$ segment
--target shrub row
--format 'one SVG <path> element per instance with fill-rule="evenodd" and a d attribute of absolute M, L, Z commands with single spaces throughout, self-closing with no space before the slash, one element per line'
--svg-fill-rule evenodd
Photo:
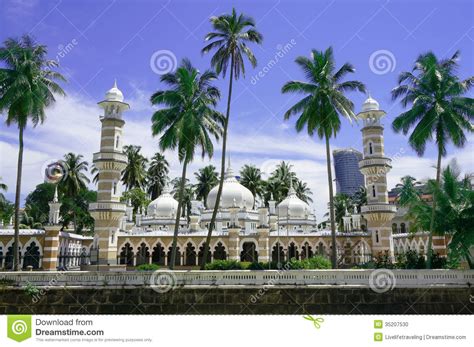
<path fill-rule="evenodd" d="M 321 256 L 317 256 L 308 259 L 300 260 L 293 258 L 289 261 L 282 262 L 279 264 L 275 262 L 241 262 L 234 260 L 216 260 L 210 263 L 206 264 L 206 270 L 257 270 L 280 269 L 286 269 L 290 270 L 299 269 L 331 269 L 331 264 L 328 259 Z"/>

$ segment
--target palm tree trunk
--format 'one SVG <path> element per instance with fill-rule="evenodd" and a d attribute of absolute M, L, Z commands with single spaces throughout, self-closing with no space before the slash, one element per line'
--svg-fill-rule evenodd
<path fill-rule="evenodd" d="M 213 212 L 210 223 L 209 222 L 208 233 L 206 239 L 206 247 L 204 247 L 203 257 L 200 269 L 204 271 L 206 263 L 210 246 L 211 237 L 218 211 L 223 185 L 225 173 L 225 164 L 226 154 L 227 136 L 228 128 L 230 112 L 232 89 L 233 84 L 234 64 L 234 55 L 232 55 L 231 60 L 231 64 L 229 86 L 229 90 L 227 102 L 227 106 L 226 115 L 224 123 L 223 139 L 221 160 L 220 181 Z"/>
<path fill-rule="evenodd" d="M 337 268 L 337 255 L 336 234 L 334 208 L 333 186 L 332 181 L 331 159 L 330 152 L 330 147 L 329 138 L 327 134 L 325 136 L 326 147 L 327 167 L 328 176 L 329 196 L 330 221 L 331 225 L 331 229 L 332 249 L 331 256 L 332 268 L 335 269 Z"/>
<path fill-rule="evenodd" d="M 432 209 L 428 239 L 427 269 L 431 269 L 432 263 L 432 252 L 433 254 L 432 245 L 432 241 L 434 225 L 436 205 L 436 201 L 434 192 L 433 191 L 432 198 L 433 200 L 432 205 Z M 441 167 L 441 158 L 442 160 L 441 150 L 438 150 L 437 168 L 436 179 L 436 186 L 438 189 L 440 185 Z"/>
<path fill-rule="evenodd" d="M 15 205 L 15 210 L 14 217 L 15 221 L 14 226 L 14 233 L 13 256 L 13 271 L 19 271 L 20 262 L 18 249 L 19 247 L 19 211 L 20 205 L 21 183 L 22 173 L 23 151 L 23 135 L 24 127 L 20 125 L 19 128 L 19 150 L 18 155 L 17 178 L 16 188 Z"/>
<path fill-rule="evenodd" d="M 187 161 L 185 157 L 183 164 L 182 174 L 181 179 L 179 191 L 178 207 L 176 213 L 175 225 L 173 238 L 172 245 L 172 250 L 170 262 L 168 265 L 170 270 L 173 270 L 174 268 L 176 256 L 177 241 L 180 222 L 182 205 L 183 205 L 183 200 L 185 184 L 186 176 Z"/>

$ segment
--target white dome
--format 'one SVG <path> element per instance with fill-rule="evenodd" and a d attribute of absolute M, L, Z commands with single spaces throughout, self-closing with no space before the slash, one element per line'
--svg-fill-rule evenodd
<path fill-rule="evenodd" d="M 243 208 L 252 209 L 254 204 L 254 199 L 253 195 L 250 190 L 245 187 L 238 182 L 234 175 L 230 165 L 229 166 L 225 175 L 221 197 L 220 208 L 227 208 L 236 207 Z M 207 199 L 207 206 L 209 210 L 214 208 L 218 190 L 218 185 L 209 192 Z"/>
<path fill-rule="evenodd" d="M 117 87 L 117 84 L 115 80 L 114 85 L 111 89 L 106 92 L 106 96 L 105 97 L 106 101 L 114 101 L 123 102 L 124 99 L 123 94 Z"/>
<path fill-rule="evenodd" d="M 362 110 L 363 112 L 370 111 L 374 111 L 379 110 L 379 104 L 375 99 L 371 98 L 370 93 L 369 96 L 365 101 L 362 106 Z"/>
<path fill-rule="evenodd" d="M 165 187 L 162 194 L 148 205 L 147 212 L 148 217 L 155 217 L 174 218 L 176 217 L 176 213 L 178 206 L 178 201 L 173 198 L 168 187 Z"/>
<path fill-rule="evenodd" d="M 303 219 L 307 218 L 310 213 L 309 205 L 297 197 L 295 190 L 290 186 L 289 192 L 287 197 L 277 205 L 278 211 L 278 215 L 280 218 L 284 218 Z"/>

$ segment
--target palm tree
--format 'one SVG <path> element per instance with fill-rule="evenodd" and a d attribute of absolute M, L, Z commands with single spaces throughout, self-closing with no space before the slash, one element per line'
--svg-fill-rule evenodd
<path fill-rule="evenodd" d="M 152 105 L 162 105 L 166 107 L 155 112 L 152 117 L 152 132 L 154 136 L 161 134 L 159 144 L 161 151 L 178 149 L 178 159 L 183 164 L 178 199 L 178 203 L 172 247 L 172 254 L 170 264 L 170 269 L 174 268 L 178 230 L 185 187 L 187 166 L 193 159 L 197 147 L 201 147 L 201 152 L 203 159 L 205 155 L 212 157 L 214 150 L 210 135 L 218 139 L 221 134 L 224 120 L 221 114 L 214 110 L 220 96 L 220 92 L 212 83 L 218 76 L 212 71 L 208 70 L 202 73 L 192 66 L 190 60 L 184 59 L 175 72 L 166 74 L 161 77 L 161 81 L 167 85 L 170 89 L 157 91 L 151 96 Z"/>
<path fill-rule="evenodd" d="M 399 77 L 397 86 L 392 91 L 392 100 L 401 99 L 402 107 L 411 107 L 408 111 L 402 113 L 395 118 L 392 125 L 395 132 L 401 132 L 406 135 L 413 128 L 408 140 L 410 145 L 420 157 L 424 154 L 427 142 L 431 141 L 434 137 L 437 149 L 436 184 L 439 185 L 440 181 L 442 157 L 447 154 L 446 147 L 450 141 L 457 147 L 463 147 L 466 142 L 465 132 L 473 132 L 474 106 L 473 99 L 464 96 L 474 84 L 474 75 L 462 81 L 456 75 L 457 62 L 459 55 L 458 50 L 450 59 L 439 60 L 433 52 L 420 55 L 416 61 L 412 72 L 402 72 Z M 436 202 L 434 199 L 429 232 L 427 269 L 431 267 L 432 239 L 436 206 Z"/>
<path fill-rule="evenodd" d="M 19 270 L 19 256 L 18 252 L 19 238 L 19 212 L 21 192 L 21 183 L 23 160 L 23 140 L 24 132 L 29 120 L 35 126 L 42 124 L 45 118 L 45 108 L 55 103 L 55 95 L 66 95 L 56 81 L 65 81 L 64 77 L 54 70 L 58 65 L 56 61 L 46 59 L 47 53 L 47 46 L 36 44 L 30 36 L 25 35 L 20 40 L 9 38 L 4 42 L 4 46 L 0 48 L 0 61 L 4 62 L 4 67 L 0 68 L 0 113 L 6 112 L 6 125 L 16 124 L 19 131 L 19 144 L 15 201 L 15 226 L 13 268 L 14 272 Z"/>
<path fill-rule="evenodd" d="M 99 171 L 97 167 L 93 164 L 91 166 L 91 170 L 90 172 L 92 176 L 92 182 L 95 184 L 97 184 L 99 179 Z"/>
<path fill-rule="evenodd" d="M 231 15 L 226 14 L 216 17 L 211 17 L 210 20 L 214 31 L 207 34 L 205 38 L 206 41 L 214 40 L 202 49 L 202 53 L 207 53 L 214 49 L 217 50 L 210 61 L 217 74 L 222 74 L 224 78 L 229 67 L 230 69 L 226 116 L 224 122 L 221 160 L 220 181 L 213 212 L 208 229 L 208 233 L 205 244 L 209 245 L 217 214 L 219 207 L 225 173 L 225 162 L 227 139 L 233 83 L 234 79 L 238 79 L 240 75 L 245 76 L 245 70 L 244 57 L 246 57 L 254 68 L 258 63 L 252 51 L 247 45 L 247 43 L 255 43 L 260 44 L 263 39 L 262 35 L 255 29 L 255 21 L 250 17 L 243 14 L 237 15 L 234 8 Z M 208 252 L 207 247 L 204 251 L 201 269 L 205 268 Z"/>
<path fill-rule="evenodd" d="M 89 171 L 88 170 L 88 162 L 83 160 L 83 156 L 72 153 L 67 153 L 64 157 L 63 165 L 66 173 L 63 177 L 58 184 L 58 189 L 63 193 L 65 197 L 73 199 L 83 190 L 87 189 L 87 186 L 90 182 L 89 178 L 87 177 L 85 172 Z M 72 214 L 74 225 L 74 230 L 77 231 L 77 215 L 74 210 Z"/>
<path fill-rule="evenodd" d="M 408 175 L 401 178 L 401 182 L 395 186 L 399 189 L 396 199 L 397 203 L 401 206 L 407 206 L 420 200 L 420 196 L 417 188 L 421 183 L 417 181 L 414 177 Z"/>
<path fill-rule="evenodd" d="M 127 165 L 122 173 L 122 181 L 125 185 L 127 190 L 138 188 L 143 189 L 146 184 L 146 167 L 148 160 L 140 153 L 141 149 L 141 146 L 131 145 L 127 145 L 123 147 L 124 152 L 127 157 Z"/>
<path fill-rule="evenodd" d="M 336 135 L 341 125 L 340 114 L 350 120 L 355 117 L 353 110 L 355 105 L 343 94 L 348 91 L 357 91 L 365 92 L 365 85 L 358 81 L 342 81 L 344 76 L 355 71 L 354 67 L 350 64 L 346 63 L 336 71 L 332 47 L 330 47 L 325 51 L 312 50 L 311 57 L 299 57 L 295 60 L 304 72 L 307 81 L 289 81 L 282 88 L 282 93 L 298 93 L 306 95 L 285 113 L 284 118 L 288 119 L 293 115 L 299 115 L 295 125 L 296 129 L 299 133 L 306 126 L 309 135 L 317 134 L 320 139 L 324 139 L 326 144 L 326 151 L 329 195 L 329 204 L 332 238 L 332 244 L 336 246 L 336 232 L 334 210 L 332 173 L 331 168 L 330 145 L 329 141 L 331 137 Z M 332 247 L 332 255 L 331 259 L 333 268 L 337 267 L 336 247 Z"/>
<path fill-rule="evenodd" d="M 161 153 L 155 153 L 151 160 L 150 166 L 147 173 L 148 188 L 147 192 L 151 195 L 152 200 L 156 199 L 160 194 L 161 196 L 162 191 L 165 186 L 168 179 L 169 167 L 169 163 Z"/>
<path fill-rule="evenodd" d="M 190 202 L 193 200 L 194 192 L 193 186 L 189 183 L 189 179 L 185 179 L 184 188 L 182 196 L 182 210 L 181 217 L 186 217 L 189 223 L 190 219 L 192 203 Z M 181 185 L 181 177 L 177 177 L 171 181 L 172 187 L 173 185 L 174 197 L 175 199 L 179 199 L 179 189 Z"/>
<path fill-rule="evenodd" d="M 312 203 L 313 201 L 311 197 L 312 193 L 306 182 L 304 182 L 297 178 L 295 183 L 294 186 L 293 186 L 296 192 L 297 197 L 306 203 Z"/>
<path fill-rule="evenodd" d="M 68 153 L 64 156 L 64 160 L 62 163 L 64 166 L 66 173 L 58 184 L 58 187 L 65 196 L 69 197 L 73 197 L 78 194 L 80 190 L 86 189 L 90 181 L 85 172 L 89 171 L 88 170 L 88 162 L 83 160 L 83 155 L 79 154 L 77 155 L 73 153 Z"/>
<path fill-rule="evenodd" d="M 460 172 L 450 165 L 442 170 L 441 178 L 439 185 L 435 180 L 431 180 L 427 183 L 433 194 L 433 199 L 436 203 L 431 203 L 421 200 L 415 203 L 410 204 L 408 213 L 413 231 L 420 230 L 426 230 L 431 223 L 432 208 L 436 208 L 435 215 L 435 225 L 434 232 L 439 235 L 451 235 L 451 240 L 449 246 L 449 257 L 456 259 L 463 258 L 468 262 L 470 269 L 474 269 L 474 259 L 470 251 L 474 244 L 474 191 L 469 179 L 460 179 Z"/>
<path fill-rule="evenodd" d="M 196 199 L 203 201 L 205 208 L 207 208 L 207 197 L 211 189 L 217 185 L 219 181 L 218 176 L 216 169 L 213 165 L 208 165 L 203 168 L 199 169 L 199 171 L 194 174 L 197 181 L 197 184 L 194 185 L 194 190 L 196 195 Z"/>
<path fill-rule="evenodd" d="M 262 176 L 261 170 L 256 167 L 252 165 L 244 165 L 240 172 L 240 184 L 241 184 L 251 191 L 254 197 L 254 208 L 255 204 L 257 198 L 262 198 L 264 191 L 264 182 Z"/>

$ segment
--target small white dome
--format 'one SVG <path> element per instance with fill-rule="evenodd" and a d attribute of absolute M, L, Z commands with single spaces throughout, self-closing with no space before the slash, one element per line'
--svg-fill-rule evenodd
<path fill-rule="evenodd" d="M 176 218 L 176 213 L 178 206 L 178 201 L 173 198 L 169 188 L 165 187 L 162 194 L 148 205 L 147 211 L 147 215 L 150 217 L 172 218 Z"/>
<path fill-rule="evenodd" d="M 296 192 L 291 185 L 287 197 L 277 205 L 278 211 L 278 217 L 283 218 L 304 219 L 308 217 L 310 213 L 309 205 L 297 197 Z"/>
<path fill-rule="evenodd" d="M 363 112 L 370 111 L 374 111 L 379 110 L 379 103 L 369 95 L 369 97 L 367 98 L 363 104 L 362 109 Z"/>
<path fill-rule="evenodd" d="M 225 208 L 223 209 L 234 207 L 252 209 L 254 204 L 254 199 L 253 195 L 250 190 L 245 187 L 238 182 L 234 175 L 230 165 L 229 165 L 225 175 L 221 197 L 220 208 Z M 218 184 L 209 193 L 207 199 L 207 203 L 208 209 L 213 209 L 215 205 L 218 189 Z"/>
<path fill-rule="evenodd" d="M 111 89 L 106 92 L 106 96 L 105 97 L 106 101 L 114 101 L 123 102 L 124 99 L 123 94 L 119 89 L 118 90 L 117 84 L 115 80 L 114 85 Z"/>

